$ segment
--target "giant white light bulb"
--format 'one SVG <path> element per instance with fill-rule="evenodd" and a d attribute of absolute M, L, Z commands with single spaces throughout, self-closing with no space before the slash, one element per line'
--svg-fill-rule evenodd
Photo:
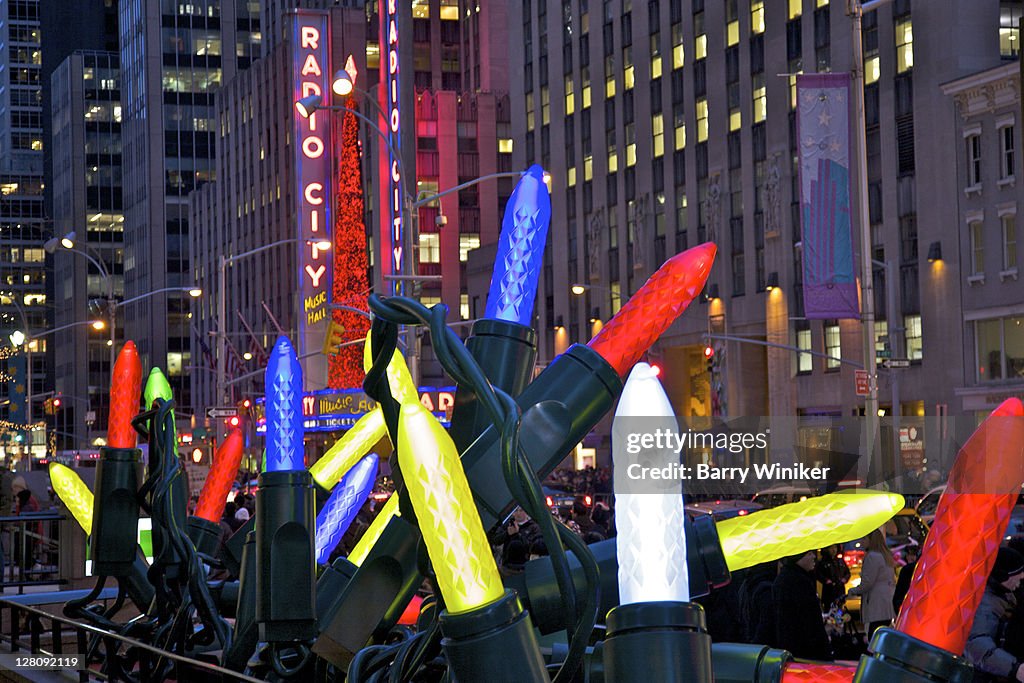
<path fill-rule="evenodd" d="M 626 381 L 613 420 L 613 455 L 616 510 L 618 573 L 620 604 L 657 601 L 689 601 L 689 594 L 684 527 L 685 514 L 681 479 L 657 480 L 635 478 L 641 468 L 661 468 L 679 461 L 679 455 L 670 444 L 662 443 L 666 448 L 645 448 L 644 445 L 660 445 L 652 439 L 648 444 L 642 437 L 660 430 L 678 431 L 678 424 L 667 396 L 657 377 L 657 370 L 643 362 L 635 364 Z"/>

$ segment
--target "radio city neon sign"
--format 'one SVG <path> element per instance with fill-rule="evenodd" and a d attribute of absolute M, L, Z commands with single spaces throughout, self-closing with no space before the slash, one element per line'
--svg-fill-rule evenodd
<path fill-rule="evenodd" d="M 381 0 L 381 43 L 387 46 L 387 60 L 381 64 L 382 75 L 387 86 L 386 95 L 387 129 L 390 146 L 386 170 L 389 193 L 389 208 L 391 231 L 391 241 L 394 273 L 401 273 L 403 260 L 402 237 L 403 230 L 402 183 L 400 161 L 394 152 L 401 153 L 400 138 L 400 96 L 397 17 L 397 0 Z"/>

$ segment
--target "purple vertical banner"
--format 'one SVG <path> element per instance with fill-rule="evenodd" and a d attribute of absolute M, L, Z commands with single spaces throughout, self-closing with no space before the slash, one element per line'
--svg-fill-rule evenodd
<path fill-rule="evenodd" d="M 802 231 L 804 310 L 807 319 L 860 319 L 859 302 L 851 232 L 850 179 L 850 77 L 847 73 L 797 75 L 797 132 L 799 143 Z"/>

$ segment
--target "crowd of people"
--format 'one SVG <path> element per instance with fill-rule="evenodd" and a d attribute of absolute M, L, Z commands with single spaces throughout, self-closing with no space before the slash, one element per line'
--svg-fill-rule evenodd
<path fill-rule="evenodd" d="M 548 477 L 545 483 L 553 488 L 572 493 L 608 494 L 612 492 L 612 474 L 610 468 L 604 467 L 596 468 L 590 466 L 577 470 L 567 468 L 558 468 Z"/>

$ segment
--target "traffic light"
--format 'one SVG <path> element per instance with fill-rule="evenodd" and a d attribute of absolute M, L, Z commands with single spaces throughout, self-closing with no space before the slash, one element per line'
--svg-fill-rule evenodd
<path fill-rule="evenodd" d="M 246 410 L 246 411 L 250 409 L 252 405 L 251 399 L 246 398 L 241 401 L 240 405 L 241 409 Z"/>
<path fill-rule="evenodd" d="M 714 358 L 715 352 L 713 347 L 710 344 L 705 346 L 704 351 L 704 355 L 708 372 L 712 372 L 714 369 Z"/>
<path fill-rule="evenodd" d="M 241 422 L 241 417 L 237 415 L 232 416 L 226 420 L 226 425 L 230 428 L 236 428 L 240 426 Z"/>
<path fill-rule="evenodd" d="M 341 324 L 331 320 L 328 325 L 322 349 L 323 355 L 336 355 L 340 350 L 341 345 L 344 341 L 345 328 Z"/>
<path fill-rule="evenodd" d="M 191 454 L 191 458 L 193 463 L 198 464 L 202 462 L 203 456 L 203 452 L 202 448 L 197 447 L 192 450 Z"/>
<path fill-rule="evenodd" d="M 52 400 L 54 410 L 59 409 L 62 405 L 62 397 L 58 395 L 59 396 L 55 396 Z"/>

